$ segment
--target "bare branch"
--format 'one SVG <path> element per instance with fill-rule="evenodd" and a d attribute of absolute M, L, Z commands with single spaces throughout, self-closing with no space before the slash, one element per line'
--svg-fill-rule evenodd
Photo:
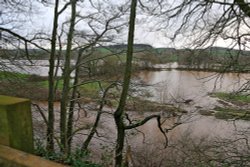
<path fill-rule="evenodd" d="M 163 135 L 165 139 L 165 149 L 168 145 L 168 138 L 166 134 L 162 128 L 161 120 L 161 116 L 159 115 L 151 115 L 145 118 L 139 122 L 131 125 L 124 126 L 124 129 L 127 130 L 136 128 L 143 125 L 149 121 L 154 118 L 156 118 L 159 130 L 160 130 Z"/>
<path fill-rule="evenodd" d="M 24 37 L 8 29 L 1 27 L 0 26 L 0 31 L 6 32 L 10 34 L 15 37 L 16 37 L 21 40 L 25 42 L 26 44 L 25 43 L 25 48 L 27 48 L 27 43 L 29 43 L 42 50 L 48 53 L 50 53 L 48 50 L 42 47 L 28 39 L 27 39 Z"/>

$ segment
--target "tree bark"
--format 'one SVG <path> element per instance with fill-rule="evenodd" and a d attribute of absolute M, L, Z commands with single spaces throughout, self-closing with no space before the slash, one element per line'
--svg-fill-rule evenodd
<path fill-rule="evenodd" d="M 88 149 L 89 144 L 92 139 L 94 135 L 97 131 L 97 129 L 99 122 L 101 118 L 101 116 L 103 112 L 103 108 L 105 104 L 106 96 L 109 90 L 110 89 L 116 85 L 118 83 L 113 83 L 111 84 L 104 90 L 102 98 L 100 102 L 100 104 L 97 115 L 95 121 L 95 122 L 87 138 L 84 142 L 81 149 L 84 151 Z"/>
<path fill-rule="evenodd" d="M 122 161 L 123 155 L 122 155 L 124 144 L 125 132 L 125 128 L 123 120 L 124 114 L 124 110 L 128 93 L 130 83 L 132 68 L 133 51 L 134 39 L 135 22 L 136 14 L 136 10 L 137 0 L 132 0 L 131 3 L 130 15 L 129 24 L 128 41 L 127 50 L 127 54 L 126 65 L 124 75 L 122 92 L 117 110 L 115 111 L 114 116 L 115 121 L 117 128 L 117 138 L 116 142 L 115 161 L 115 167 L 121 167 L 122 165 Z"/>
<path fill-rule="evenodd" d="M 74 111 L 77 95 L 77 86 L 74 86 L 78 84 L 79 76 L 80 69 L 79 64 L 81 64 L 82 50 L 80 50 L 78 56 L 77 61 L 75 67 L 76 67 L 75 72 L 73 87 L 71 98 L 69 110 L 68 122 L 67 129 L 67 152 L 69 155 L 71 151 L 72 135 L 73 127 L 74 115 Z"/>
<path fill-rule="evenodd" d="M 70 65 L 71 55 L 72 41 L 74 33 L 75 22 L 76 12 L 76 1 L 78 0 L 72 0 L 71 3 L 71 13 L 70 26 L 67 38 L 67 43 L 65 59 L 64 65 L 63 78 L 63 88 L 61 102 L 60 124 L 60 132 L 61 148 L 64 153 L 66 153 L 67 141 L 66 129 L 67 125 L 67 108 L 69 101 L 69 97 L 70 77 L 71 70 Z"/>
<path fill-rule="evenodd" d="M 57 29 L 58 27 L 58 12 L 59 0 L 56 0 L 55 2 L 54 15 L 53 28 L 52 32 L 51 49 L 50 57 L 49 62 L 49 75 L 48 79 L 49 85 L 48 106 L 48 117 L 47 136 L 47 149 L 49 152 L 53 152 L 54 150 L 54 144 L 53 140 L 54 136 L 54 70 L 55 66 L 56 48 Z"/>

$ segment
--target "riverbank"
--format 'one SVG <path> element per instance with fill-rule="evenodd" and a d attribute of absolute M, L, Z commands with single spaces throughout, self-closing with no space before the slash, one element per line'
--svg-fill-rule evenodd
<path fill-rule="evenodd" d="M 220 104 L 220 106 L 216 106 L 211 110 L 201 110 L 200 113 L 202 115 L 209 116 L 213 116 L 218 119 L 229 120 L 244 120 L 249 121 L 250 119 L 250 108 L 249 104 L 250 102 L 250 98 L 248 95 L 237 93 L 233 93 L 217 92 L 219 93 L 214 93 L 210 95 L 211 97 L 218 98 L 218 100 L 217 100 Z"/>
<path fill-rule="evenodd" d="M 133 158 L 137 161 L 137 164 L 146 164 L 162 162 L 171 166 L 181 166 L 174 163 L 173 160 L 179 160 L 180 156 L 189 162 L 190 158 L 196 163 L 201 162 L 196 157 L 201 157 L 203 153 L 207 153 L 211 150 L 204 150 L 200 155 L 196 152 L 192 150 L 192 146 L 199 149 L 211 144 L 211 137 L 225 137 L 227 140 L 237 136 L 233 134 L 234 130 L 234 126 L 232 122 L 214 118 L 213 116 L 202 116 L 196 113 L 192 112 L 183 115 L 183 117 L 174 117 L 168 118 L 169 110 L 168 105 L 164 106 L 168 97 L 182 107 L 187 108 L 192 105 L 195 107 L 203 99 L 204 103 L 211 106 L 211 101 L 207 100 L 207 92 L 211 92 L 214 86 L 212 82 L 202 82 L 196 77 L 196 73 L 192 72 L 179 72 L 162 71 L 158 72 L 146 72 L 140 75 L 145 83 L 152 86 L 144 88 L 149 91 L 152 89 L 152 99 L 157 102 L 152 103 L 148 100 L 129 98 L 127 108 L 129 116 L 135 121 L 141 120 L 146 116 L 153 114 L 162 114 L 163 118 L 163 126 L 166 131 L 169 138 L 169 147 L 165 150 L 163 147 L 165 141 L 162 134 L 157 127 L 157 120 L 152 120 L 136 130 L 127 131 L 127 139 L 126 146 L 131 146 L 132 154 Z M 90 146 L 91 154 L 90 160 L 103 165 L 100 166 L 108 166 L 112 161 L 116 133 L 114 120 L 112 114 L 113 110 L 106 110 L 110 105 L 115 106 L 117 103 L 113 99 L 119 97 L 118 91 L 111 91 L 106 102 L 107 106 L 104 111 L 111 111 L 103 113 L 98 129 L 98 135 L 93 140 Z M 89 103 L 94 105 L 86 105 L 84 109 L 88 109 L 87 117 L 82 110 L 76 111 L 76 119 L 80 123 L 75 125 L 75 129 L 84 128 L 75 136 L 73 149 L 79 148 L 89 132 L 89 128 L 92 127 L 96 114 L 96 110 L 100 93 L 98 84 L 94 83 L 89 85 L 85 88 L 89 95 L 96 95 L 96 98 L 83 99 L 82 103 L 85 104 Z M 37 135 L 43 135 L 40 139 L 45 142 L 46 132 L 46 125 L 37 111 L 34 119 L 40 119 L 33 122 L 37 129 Z M 232 75 L 225 74 L 225 80 L 231 85 L 235 79 Z M 237 120 L 238 126 L 248 127 L 248 121 Z M 59 122 L 58 120 L 60 113 L 59 109 L 60 103 L 54 104 L 58 107 L 56 112 L 57 116 L 56 126 L 59 127 Z M 173 152 L 173 148 L 177 148 L 174 151 L 178 151 L 178 157 L 174 157 L 168 156 Z M 183 123 L 174 130 L 169 130 L 174 123 Z M 194 100 L 188 104 L 184 103 L 187 98 Z M 197 72 L 197 76 L 204 77 L 203 72 L 202 74 Z M 47 103 L 45 101 L 43 107 L 46 108 Z M 45 108 L 44 112 L 47 116 L 47 111 Z M 107 82 L 102 85 L 106 87 Z M 145 95 L 142 97 L 146 98 L 149 97 Z M 93 104 L 93 99 L 97 102 Z M 203 108 L 204 104 L 199 106 Z M 191 145 L 197 143 L 200 145 Z M 190 148 L 190 150 L 182 150 Z M 203 160 L 207 160 L 205 156 Z M 227 87 L 227 84 L 222 85 Z M 195 142 L 190 144 L 190 141 Z M 194 157 L 188 157 L 193 155 Z"/>
<path fill-rule="evenodd" d="M 161 64 L 157 64 L 150 66 L 146 67 L 142 67 L 138 68 L 141 70 L 154 71 L 174 70 L 185 71 L 190 71 L 207 72 L 224 73 L 250 73 L 250 69 L 245 67 L 244 68 L 242 67 L 233 68 L 228 66 L 214 66 L 208 67 L 185 65 L 180 65 L 176 62 L 172 62 L 174 63 Z"/>
<path fill-rule="evenodd" d="M 4 95 L 30 99 L 33 101 L 46 101 L 48 97 L 48 78 L 43 76 L 32 75 L 16 73 L 4 72 L 0 72 L 0 94 Z M 130 97 L 127 102 L 126 110 L 130 111 L 141 112 L 155 112 L 166 111 L 174 113 L 176 112 L 185 113 L 186 111 L 177 108 L 172 105 L 157 103 L 159 102 L 154 102 L 144 99 L 137 97 Z M 77 101 L 80 103 L 87 104 L 94 103 L 98 105 L 100 98 L 101 85 L 103 90 L 110 84 L 106 81 L 101 81 L 97 82 L 93 81 L 83 85 L 79 86 L 79 93 L 83 94 L 83 97 Z M 116 89 L 112 89 L 108 95 L 105 104 L 107 106 L 113 108 L 117 107 L 119 96 L 120 92 Z M 55 96 L 55 101 L 60 101 L 61 95 L 62 85 L 62 81 L 58 79 L 58 89 Z"/>

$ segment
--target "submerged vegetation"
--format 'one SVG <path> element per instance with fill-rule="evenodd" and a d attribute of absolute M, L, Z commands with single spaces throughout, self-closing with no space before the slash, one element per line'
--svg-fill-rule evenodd
<path fill-rule="evenodd" d="M 232 108 L 228 108 L 216 107 L 215 109 L 214 107 L 215 113 L 215 117 L 219 119 L 227 119 L 225 120 L 231 119 L 235 119 L 250 120 L 250 110 L 248 109 L 242 109 Z"/>
<path fill-rule="evenodd" d="M 203 129 L 208 137 L 203 139 L 197 135 L 187 138 L 197 126 L 182 126 L 185 121 L 189 122 L 193 117 L 192 110 L 197 111 L 205 108 L 202 99 L 198 99 L 189 87 L 181 82 L 174 91 L 165 89 L 171 85 L 167 83 L 160 89 L 156 103 L 151 101 L 145 96 L 140 94 L 145 84 L 134 76 L 136 71 L 143 70 L 171 70 L 177 72 L 173 68 L 180 70 L 212 71 L 221 73 L 230 72 L 241 73 L 250 72 L 249 41 L 248 24 L 250 16 L 250 7 L 248 1 L 244 0 L 224 1 L 191 0 L 169 1 L 158 0 L 144 1 L 140 0 L 120 1 L 107 0 L 103 1 L 57 0 L 51 1 L 5 0 L 0 3 L 0 67 L 1 71 L 17 70 L 33 65 L 32 61 L 39 60 L 50 60 L 44 64 L 48 70 L 48 77 L 7 72 L 0 72 L 0 94 L 29 98 L 39 102 L 32 107 L 37 109 L 32 113 L 36 116 L 36 134 L 42 143 L 38 143 L 36 153 L 49 159 L 75 166 L 99 166 L 88 161 L 88 157 L 92 152 L 96 154 L 96 159 L 105 161 L 102 155 L 106 153 L 109 164 L 101 165 L 118 167 L 139 166 L 149 167 L 160 166 L 249 166 L 249 129 L 241 134 L 227 136 L 220 142 L 217 138 L 221 135 L 214 136 L 215 142 L 208 141 L 215 131 L 208 132 L 208 126 Z M 249 120 L 249 106 L 250 98 L 243 94 L 218 93 L 213 96 L 218 98 L 220 103 L 213 111 L 214 117 L 222 119 L 240 119 Z M 135 44 L 135 41 L 139 42 L 166 45 L 162 48 L 155 48 L 147 44 Z M 174 79 L 175 83 L 181 81 L 182 76 L 175 77 L 160 75 L 165 79 Z M 146 139 L 146 131 L 153 133 L 153 142 Z M 189 91 L 190 99 L 181 90 L 181 86 Z M 135 131 L 142 134 L 143 139 L 141 143 L 137 142 L 139 137 Z M 214 47 L 224 43 L 230 48 Z M 112 147 L 111 151 L 107 152 L 102 146 Z M 200 106 L 195 106 L 197 100 L 201 100 Z M 150 73 L 141 80 L 151 78 Z M 245 89 L 249 92 L 249 80 Z M 168 67 L 169 63 L 173 63 L 177 66 Z M 47 13 L 51 13 L 51 19 L 47 18 Z M 190 111 L 186 113 L 181 107 Z M 139 156 L 132 154 L 138 151 Z M 48 20 L 41 24 L 40 20 Z M 173 103 L 167 106 L 166 102 Z M 184 129 L 178 129 L 181 125 Z M 203 112 L 208 115 L 211 113 Z M 186 131 L 190 128 L 191 132 Z"/>
<path fill-rule="evenodd" d="M 219 93 L 215 93 L 211 96 L 217 97 L 221 99 L 232 103 L 236 105 L 246 105 L 250 103 L 250 96 L 246 94 L 234 93 L 229 93 L 221 92 L 217 92 Z"/>
<path fill-rule="evenodd" d="M 231 119 L 235 119 L 250 120 L 250 108 L 248 105 L 250 101 L 250 97 L 247 95 L 239 93 L 233 93 L 217 92 L 219 93 L 214 93 L 210 96 L 215 97 L 216 97 L 220 99 L 218 102 L 220 102 L 223 106 L 224 107 L 220 107 L 218 106 L 213 109 L 215 113 L 214 114 L 215 117 L 219 119 L 227 119 L 225 120 Z"/>

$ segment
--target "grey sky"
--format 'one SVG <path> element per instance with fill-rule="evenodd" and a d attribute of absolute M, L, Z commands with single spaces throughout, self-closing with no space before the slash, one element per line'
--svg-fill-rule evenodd
<path fill-rule="evenodd" d="M 143 17 L 138 16 L 136 21 L 141 23 L 136 25 L 135 40 L 136 43 L 140 43 L 149 44 L 155 47 L 186 47 L 186 43 L 190 43 L 193 37 L 183 37 L 181 34 L 176 40 L 174 44 L 169 38 L 169 34 L 175 31 L 174 27 L 171 29 L 166 29 L 162 28 L 161 30 L 156 31 L 158 25 L 156 25 L 156 19 L 147 19 L 143 23 Z M 53 5 L 46 6 L 40 5 L 35 8 L 34 13 L 31 17 L 27 17 L 25 23 L 21 23 L 23 34 L 33 34 L 34 32 L 41 31 L 50 34 L 51 32 L 53 20 Z M 127 38 L 127 32 L 125 28 L 116 38 L 118 42 L 125 43 Z M 218 46 L 224 47 L 230 44 L 230 40 L 226 41 L 221 39 L 214 43 Z M 69 17 L 67 10 L 63 15 L 60 16 L 60 23 L 64 20 Z M 125 1 L 119 1 L 109 0 L 112 2 L 116 2 L 116 5 Z M 88 10 L 88 8 L 83 8 L 80 10 Z M 164 23 L 164 18 L 159 21 Z"/>

